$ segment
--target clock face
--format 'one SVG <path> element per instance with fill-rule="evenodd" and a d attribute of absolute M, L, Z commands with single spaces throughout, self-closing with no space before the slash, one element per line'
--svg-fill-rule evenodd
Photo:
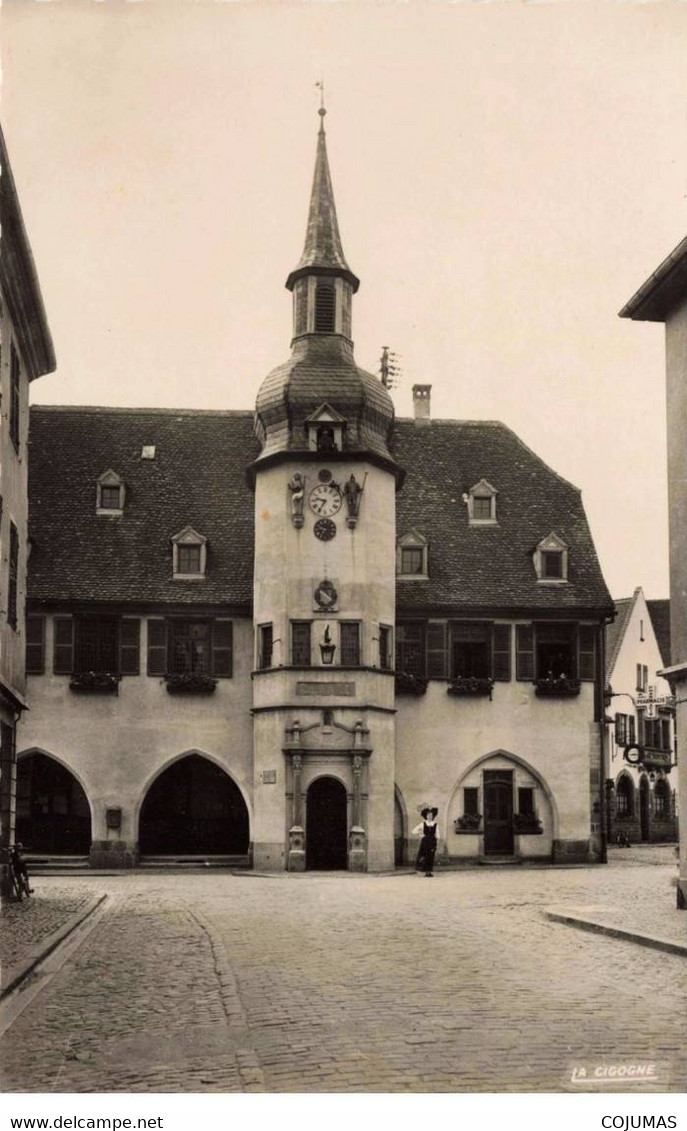
<path fill-rule="evenodd" d="M 332 483 L 321 483 L 314 487 L 309 496 L 309 505 L 314 514 L 320 517 L 331 517 L 338 512 L 342 504 L 342 496 L 337 486 Z"/>
<path fill-rule="evenodd" d="M 316 521 L 314 525 L 314 533 L 317 538 L 323 541 L 331 540 L 336 534 L 336 525 L 330 518 L 321 518 Z"/>

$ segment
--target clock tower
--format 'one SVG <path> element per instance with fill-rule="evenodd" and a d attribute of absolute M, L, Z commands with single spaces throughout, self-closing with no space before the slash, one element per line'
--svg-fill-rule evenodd
<path fill-rule="evenodd" d="M 285 283 L 293 296 L 293 334 L 290 359 L 266 376 L 257 397 L 254 427 L 262 449 L 251 470 L 255 486 L 254 672 L 253 681 L 254 757 L 254 867 L 266 870 L 313 869 L 387 870 L 394 867 L 393 831 L 395 762 L 393 643 L 395 616 L 395 492 L 402 476 L 389 449 L 395 412 L 389 395 L 379 379 L 356 366 L 352 338 L 352 301 L 360 283 L 344 258 L 335 209 L 321 107 L 315 169 L 303 255 Z"/>

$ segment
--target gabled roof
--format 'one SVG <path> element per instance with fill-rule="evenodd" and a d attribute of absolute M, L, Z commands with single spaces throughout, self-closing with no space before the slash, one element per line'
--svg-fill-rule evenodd
<path fill-rule="evenodd" d="M 620 599 L 615 602 L 615 620 L 606 627 L 606 681 L 609 681 L 620 651 L 626 630 L 628 625 L 641 589 L 636 589 L 631 598 Z"/>
<path fill-rule="evenodd" d="M 251 413 L 49 407 L 31 408 L 29 477 L 31 552 L 29 563 L 29 596 L 32 601 L 224 604 L 251 607 L 253 576 L 254 498 L 244 474 L 258 452 Z M 578 490 L 555 474 L 503 424 L 435 420 L 418 427 L 413 420 L 398 420 L 394 427 L 394 454 L 408 474 L 397 499 L 397 536 L 416 531 L 428 540 L 429 580 L 397 582 L 398 613 L 433 609 L 476 614 L 485 609 L 538 610 L 547 615 L 613 608 L 600 570 Z M 206 581 L 186 583 L 172 580 L 172 536 L 189 524 L 204 533 L 209 543 Z M 537 584 L 532 549 L 554 528 L 570 547 L 569 584 L 553 588 Z M 127 485 L 127 507 L 121 522 L 103 524 L 93 510 L 92 485 L 104 467 L 116 467 Z M 483 527 L 472 527 L 461 495 L 484 476 L 499 492 L 499 523 Z M 141 460 L 142 446 L 155 444 L 155 460 Z M 372 505 L 367 494 L 361 506 Z"/>
<path fill-rule="evenodd" d="M 671 653 L 670 602 L 669 599 L 647 600 L 647 603 L 664 667 L 668 667 L 672 664 Z"/>
<path fill-rule="evenodd" d="M 687 296 L 687 237 L 685 237 L 641 286 L 619 313 L 620 317 L 636 320 L 665 321 L 673 308 Z"/>

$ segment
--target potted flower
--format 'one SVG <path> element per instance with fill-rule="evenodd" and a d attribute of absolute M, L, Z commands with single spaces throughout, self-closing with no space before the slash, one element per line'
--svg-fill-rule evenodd
<path fill-rule="evenodd" d="M 539 834 L 543 832 L 543 828 L 542 823 L 535 813 L 514 813 L 513 820 L 514 832 L 520 834 Z"/>
<path fill-rule="evenodd" d="M 454 823 L 455 833 L 473 832 L 478 832 L 480 829 L 482 818 L 481 814 L 475 813 L 469 813 L 461 816 L 456 819 Z"/>
<path fill-rule="evenodd" d="M 456 676 L 447 687 L 447 694 L 457 696 L 487 696 L 491 699 L 493 687 L 493 680 L 488 677 L 462 676 Z"/>
<path fill-rule="evenodd" d="M 395 690 L 397 694 L 405 694 L 419 696 L 424 695 L 426 691 L 428 682 L 426 678 L 408 672 L 398 671 L 395 674 Z"/>
<path fill-rule="evenodd" d="M 550 673 L 545 677 L 535 680 L 535 692 L 538 697 L 572 697 L 580 694 L 580 680 L 575 678 L 570 677 L 563 673 L 556 676 Z"/>
<path fill-rule="evenodd" d="M 217 681 L 205 673 L 199 672 L 172 673 L 165 677 L 167 691 L 171 694 L 208 694 L 214 692 Z"/>
<path fill-rule="evenodd" d="M 70 689 L 75 692 L 107 694 L 118 694 L 119 677 L 113 673 L 107 672 L 86 671 L 72 674 L 69 685 Z"/>

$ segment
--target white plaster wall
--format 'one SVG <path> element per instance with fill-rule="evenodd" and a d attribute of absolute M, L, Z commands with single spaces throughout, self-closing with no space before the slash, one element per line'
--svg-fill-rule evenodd
<path fill-rule="evenodd" d="M 169 695 L 163 678 L 144 675 L 121 677 L 118 696 L 73 693 L 69 688 L 69 676 L 52 675 L 53 620 L 46 617 L 46 675 L 28 677 L 31 710 L 23 715 L 17 734 L 18 753 L 37 749 L 56 758 L 75 774 L 85 791 L 92 808 L 92 839 L 97 840 L 120 838 L 130 843 L 136 842 L 138 814 L 148 788 L 163 769 L 184 753 L 195 752 L 208 756 L 228 772 L 242 791 L 252 819 L 252 735 L 251 704 L 252 622 L 234 618 L 234 673 L 232 679 L 219 679 L 214 693 L 206 695 Z M 107 833 L 104 811 L 109 807 L 123 808 L 121 833 Z M 141 672 L 146 670 L 147 622 L 141 617 Z"/>
<path fill-rule="evenodd" d="M 416 698 L 401 696 L 397 697 L 396 742 L 396 780 L 407 808 L 410 822 L 414 822 L 418 806 L 424 802 L 438 806 L 441 835 L 451 855 L 475 855 L 478 839 L 453 833 L 452 820 L 462 812 L 454 792 L 459 785 L 478 783 L 461 781 L 472 764 L 494 751 L 505 751 L 517 756 L 547 786 L 558 814 L 542 809 L 540 816 L 545 819 L 545 835 L 530 838 L 519 847 L 522 855 L 550 853 L 552 837 L 561 840 L 584 840 L 590 837 L 590 755 L 599 753 L 590 749 L 595 729 L 589 725 L 593 718 L 594 684 L 583 682 L 580 696 L 567 699 L 539 699 L 531 683 L 513 681 L 495 684 L 492 699 L 448 696 L 445 681 L 430 681 L 426 695 Z M 507 768 L 516 768 L 513 762 L 506 762 Z"/>

